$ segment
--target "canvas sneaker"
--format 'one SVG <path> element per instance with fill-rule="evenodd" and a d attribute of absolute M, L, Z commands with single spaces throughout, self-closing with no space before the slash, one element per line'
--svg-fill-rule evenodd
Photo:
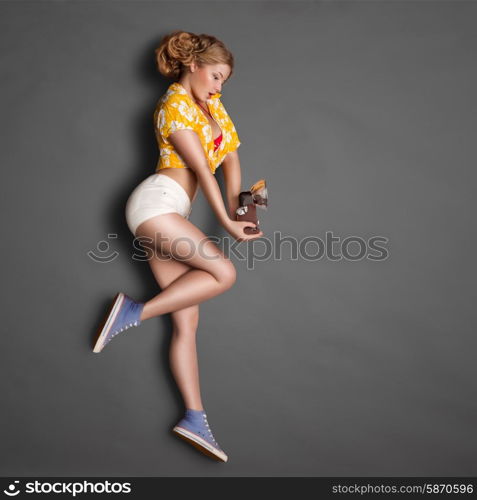
<path fill-rule="evenodd" d="M 172 431 L 181 438 L 191 444 L 203 453 L 217 460 L 225 462 L 229 459 L 215 439 L 208 423 L 206 413 L 202 410 L 186 409 L 185 416 L 176 425 Z"/>
<path fill-rule="evenodd" d="M 131 327 L 141 325 L 140 315 L 145 304 L 136 302 L 123 293 L 118 293 L 114 300 L 100 334 L 99 335 L 93 350 L 94 353 L 98 353 L 119 333 L 126 330 Z"/>

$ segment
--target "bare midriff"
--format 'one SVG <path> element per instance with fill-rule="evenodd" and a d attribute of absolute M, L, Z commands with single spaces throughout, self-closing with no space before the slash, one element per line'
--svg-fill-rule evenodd
<path fill-rule="evenodd" d="M 198 188 L 198 184 L 197 177 L 195 173 L 192 169 L 188 168 L 163 168 L 156 171 L 156 173 L 166 175 L 170 177 L 181 185 L 187 193 L 192 203 L 197 195 Z"/>

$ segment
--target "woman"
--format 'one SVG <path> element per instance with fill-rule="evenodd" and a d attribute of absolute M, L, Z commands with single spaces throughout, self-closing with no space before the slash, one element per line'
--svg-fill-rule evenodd
<path fill-rule="evenodd" d="M 221 41 L 210 35 L 176 31 L 164 37 L 156 51 L 157 62 L 160 73 L 175 80 L 159 101 L 154 114 L 155 129 L 160 151 L 160 155 L 156 171 L 137 186 L 129 197 L 126 207 L 126 220 L 131 231 L 153 255 L 148 261 L 162 292 L 145 303 L 136 302 L 122 292 L 116 296 L 93 351 L 98 353 L 117 334 L 148 319 L 171 312 L 173 328 L 170 350 L 170 366 L 185 403 L 185 415 L 173 429 L 175 433 L 209 456 L 218 460 L 227 461 L 227 456 L 214 439 L 201 401 L 196 343 L 200 303 L 228 290 L 235 283 L 236 273 L 234 265 L 204 233 L 188 220 L 199 185 L 222 226 L 238 241 L 250 240 L 262 236 L 262 232 L 250 235 L 243 232 L 246 226 L 256 227 L 250 222 L 234 220 L 241 186 L 240 164 L 237 149 L 240 143 L 235 127 L 220 100 L 222 85 L 232 76 L 234 57 Z M 218 165 L 222 165 L 227 195 L 228 212 L 225 207 L 219 187 L 214 175 Z"/>

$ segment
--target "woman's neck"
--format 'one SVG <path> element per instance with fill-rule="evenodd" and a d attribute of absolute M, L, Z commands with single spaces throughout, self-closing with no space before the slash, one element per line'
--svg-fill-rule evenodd
<path fill-rule="evenodd" d="M 191 99 L 199 105 L 206 110 L 207 110 L 207 106 L 206 101 L 202 101 L 196 98 L 193 93 L 190 85 L 187 81 L 183 81 L 179 80 L 178 82 L 186 91 Z"/>

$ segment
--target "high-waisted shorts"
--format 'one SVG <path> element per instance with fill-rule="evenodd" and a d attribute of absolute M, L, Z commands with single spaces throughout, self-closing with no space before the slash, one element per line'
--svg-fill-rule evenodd
<path fill-rule="evenodd" d="M 181 185 L 170 177 L 161 173 L 156 173 L 151 175 L 141 182 L 131 193 L 126 204 L 126 221 L 131 232 L 135 235 L 136 230 L 141 223 L 157 215 L 169 213 L 177 213 L 188 220 L 191 212 L 191 201 L 187 193 Z"/>

